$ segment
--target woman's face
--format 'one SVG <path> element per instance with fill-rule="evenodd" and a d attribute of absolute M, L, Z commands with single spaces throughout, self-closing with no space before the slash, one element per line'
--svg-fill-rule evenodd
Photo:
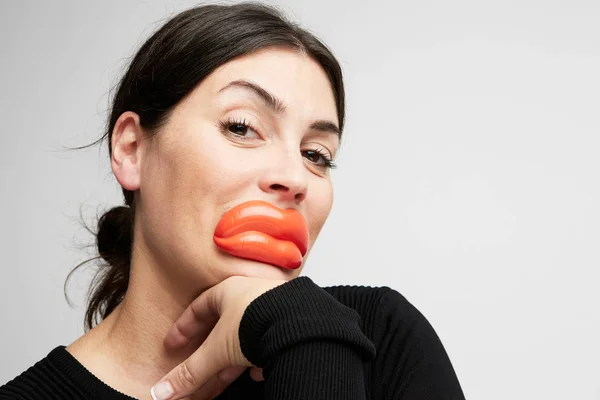
<path fill-rule="evenodd" d="M 333 92 L 327 76 L 317 62 L 295 51 L 284 49 L 268 49 L 233 60 L 213 72 L 175 107 L 169 119 L 153 139 L 142 143 L 139 167 L 139 200 L 136 218 L 136 248 L 140 239 L 144 250 L 169 278 L 202 286 L 215 284 L 233 275 L 240 275 L 289 280 L 299 275 L 301 269 L 285 270 L 263 263 L 234 257 L 220 250 L 213 242 L 214 229 L 223 214 L 236 205 L 251 200 L 263 200 L 282 208 L 294 208 L 303 215 L 308 225 L 311 248 L 329 215 L 333 199 L 333 193 L 328 162 L 334 158 L 339 145 L 338 119 Z"/>

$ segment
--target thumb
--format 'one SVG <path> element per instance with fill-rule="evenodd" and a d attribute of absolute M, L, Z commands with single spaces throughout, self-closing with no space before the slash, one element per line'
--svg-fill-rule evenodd
<path fill-rule="evenodd" d="M 172 370 L 156 385 L 152 388 L 151 393 L 154 400 L 176 400 L 190 395 L 202 388 L 206 384 L 211 381 L 211 378 L 218 374 L 224 369 L 238 364 L 227 350 L 228 325 L 226 318 L 221 318 L 201 346 L 189 357 Z"/>
<path fill-rule="evenodd" d="M 211 348 L 209 338 L 213 335 L 209 335 L 209 337 L 192 355 L 177 366 L 161 379 L 151 390 L 151 395 L 154 400 L 171 400 L 180 399 L 190 395 L 204 386 L 209 380 L 213 376 L 219 373 L 225 366 L 223 361 L 217 359 L 218 355 Z"/>

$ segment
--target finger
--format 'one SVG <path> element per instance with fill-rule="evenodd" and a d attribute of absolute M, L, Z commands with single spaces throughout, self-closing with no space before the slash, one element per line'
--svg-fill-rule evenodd
<path fill-rule="evenodd" d="M 154 400 L 170 400 L 179 399 L 192 394 L 204 386 L 213 376 L 217 374 L 223 369 L 230 366 L 226 353 L 222 348 L 227 345 L 222 342 L 226 335 L 225 328 L 226 324 L 222 318 L 199 348 L 188 358 L 168 373 L 151 391 Z"/>
<path fill-rule="evenodd" d="M 218 373 L 218 374 L 210 378 L 208 382 L 200 389 L 190 396 L 190 400 L 212 400 L 224 392 L 226 388 L 232 384 L 248 367 L 243 366 L 235 366 L 226 368 Z"/>
<path fill-rule="evenodd" d="M 253 367 L 250 370 L 250 376 L 254 381 L 259 382 L 264 381 L 265 379 L 263 375 L 263 368 Z"/>
<path fill-rule="evenodd" d="M 241 374 L 249 368 L 246 366 L 233 366 L 224 369 L 217 374 L 218 379 L 222 382 L 226 383 L 228 385 L 235 381 Z"/>
<path fill-rule="evenodd" d="M 190 304 L 176 321 L 167 334 L 163 342 L 165 347 L 173 349 L 180 348 L 188 344 L 195 339 L 202 339 L 207 337 L 218 320 L 219 316 L 218 309 L 215 305 L 215 291 L 212 287 L 204 292 Z"/>

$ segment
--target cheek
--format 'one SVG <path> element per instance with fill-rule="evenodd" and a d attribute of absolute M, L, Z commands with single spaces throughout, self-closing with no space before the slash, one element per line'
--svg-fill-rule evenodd
<path fill-rule="evenodd" d="M 141 196 L 149 219 L 166 234 L 171 235 L 176 231 L 177 235 L 181 235 L 192 230 L 197 234 L 200 227 L 205 226 L 199 221 L 204 221 L 212 215 L 207 211 L 211 208 L 212 198 L 219 194 L 214 192 L 224 185 L 218 185 L 221 166 L 208 137 L 212 132 L 203 135 L 183 129 L 162 132 L 160 141 L 144 161 L 142 176 Z"/>
<path fill-rule="evenodd" d="M 211 237 L 219 218 L 229 205 L 244 197 L 244 193 L 258 174 L 259 160 L 248 157 L 253 153 L 230 144 L 221 135 L 217 128 L 207 123 L 192 131 L 190 126 L 185 134 L 181 132 L 177 139 L 177 143 L 164 152 L 155 175 L 151 178 L 153 182 L 161 181 L 163 202 L 156 206 L 169 208 L 171 220 L 164 222 L 171 225 L 176 224 L 183 234 L 206 237 Z"/>
<path fill-rule="evenodd" d="M 323 181 L 311 188 L 313 190 L 312 197 L 307 200 L 307 213 L 311 243 L 313 244 L 324 225 L 330 213 L 333 201 L 333 188 L 330 181 Z"/>
<path fill-rule="evenodd" d="M 194 204 L 203 203 L 211 198 L 221 198 L 233 187 L 237 186 L 243 177 L 239 167 L 230 162 L 238 157 L 233 146 L 227 145 L 216 130 L 217 128 L 209 124 L 204 124 L 193 131 L 191 126 L 184 132 L 179 132 L 179 136 L 171 148 L 163 152 L 164 156 L 159 160 L 160 168 L 165 170 L 161 179 L 168 181 L 164 184 L 169 186 L 173 193 L 177 195 L 173 200 L 179 203 L 188 202 Z"/>

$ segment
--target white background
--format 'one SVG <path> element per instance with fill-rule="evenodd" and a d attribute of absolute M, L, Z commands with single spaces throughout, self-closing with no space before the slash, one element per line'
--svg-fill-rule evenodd
<path fill-rule="evenodd" d="M 336 191 L 335 206 L 304 272 L 321 285 L 341 284 L 388 285 L 401 292 L 426 315 L 444 342 L 468 399 L 600 399 L 600 283 L 598 271 L 600 234 L 599 145 L 600 111 L 600 1 L 569 0 L 469 1 L 288 1 L 276 2 L 295 20 L 317 33 L 334 50 L 345 70 L 348 100 L 348 122 L 338 168 L 333 174 Z M 83 332 L 84 293 L 90 273 L 76 274 L 69 292 L 77 307 L 70 308 L 63 297 L 63 281 L 71 268 L 91 254 L 77 247 L 93 240 L 78 224 L 80 207 L 86 220 L 93 224 L 96 212 L 123 202 L 118 185 L 112 177 L 104 148 L 74 152 L 60 151 L 61 147 L 87 144 L 102 134 L 110 87 L 115 84 L 134 49 L 168 16 L 195 3 L 183 1 L 5 1 L 0 1 L 0 152 L 0 266 L 0 385 L 15 376 L 60 344 L 68 344 Z"/>

